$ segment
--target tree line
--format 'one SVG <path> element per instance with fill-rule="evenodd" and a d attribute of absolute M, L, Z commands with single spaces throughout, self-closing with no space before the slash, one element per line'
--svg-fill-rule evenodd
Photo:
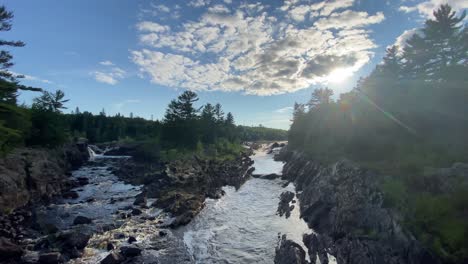
<path fill-rule="evenodd" d="M 429 187 L 434 185 L 424 172 L 425 167 L 450 167 L 454 162 L 467 161 L 468 153 L 468 77 L 468 29 L 464 23 L 466 13 L 456 14 L 449 5 L 441 5 L 434 13 L 434 17 L 430 19 L 401 47 L 389 47 L 383 60 L 367 77 L 361 78 L 353 90 L 334 99 L 332 90 L 325 87 L 314 90 L 308 102 L 295 104 L 292 124 L 288 135 L 290 148 L 302 151 L 314 159 L 327 163 L 345 157 L 392 177 L 382 183 L 382 188 L 387 195 L 389 204 L 403 211 L 406 223 L 421 241 L 433 249 L 448 262 L 459 263 L 468 258 L 468 219 L 466 213 L 468 198 L 466 187 L 448 195 Z"/>

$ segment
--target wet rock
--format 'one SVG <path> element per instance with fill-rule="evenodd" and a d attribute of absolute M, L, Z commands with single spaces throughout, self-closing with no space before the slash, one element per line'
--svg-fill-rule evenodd
<path fill-rule="evenodd" d="M 440 263 L 437 259 L 427 252 L 421 244 L 410 234 L 406 232 L 397 220 L 399 216 L 395 211 L 384 206 L 383 195 L 379 187 L 379 176 L 373 172 L 362 168 L 349 160 L 341 160 L 327 166 L 310 160 L 300 153 L 295 152 L 282 155 L 289 158 L 283 169 L 283 179 L 294 182 L 297 190 L 301 192 L 299 199 L 301 217 L 321 236 L 307 238 L 306 243 L 312 255 L 318 255 L 322 263 L 327 263 L 327 249 L 336 257 L 338 263 L 358 263 L 363 264 L 380 263 L 384 264 L 403 263 L 411 264 L 426 263 Z"/>
<path fill-rule="evenodd" d="M 121 254 L 126 257 L 133 257 L 137 256 L 141 254 L 141 249 L 137 248 L 139 247 L 131 246 L 124 246 L 120 248 L 120 250 Z"/>
<path fill-rule="evenodd" d="M 88 242 L 91 237 L 91 233 L 89 231 L 79 230 L 74 230 L 72 231 L 67 231 L 62 233 L 57 236 L 57 241 L 60 245 L 63 250 L 71 252 L 72 249 L 75 248 L 79 250 L 85 248 Z"/>
<path fill-rule="evenodd" d="M 295 194 L 289 191 L 285 191 L 287 192 L 283 192 L 280 196 L 280 201 L 278 206 L 277 213 L 281 216 L 285 215 L 287 219 L 288 218 L 289 218 L 291 214 L 291 212 L 294 208 L 294 204 L 290 206 L 290 202 L 292 201 L 295 196 Z"/>
<path fill-rule="evenodd" d="M 139 209 L 136 208 L 132 210 L 131 214 L 135 216 L 143 214 L 141 213 L 143 212 Z"/>
<path fill-rule="evenodd" d="M 89 179 L 85 177 L 78 177 L 76 178 L 80 186 L 83 186 L 89 184 Z"/>
<path fill-rule="evenodd" d="M 112 252 L 103 259 L 100 263 L 103 264 L 118 264 L 123 262 L 123 258 L 120 254 L 113 252 Z"/>
<path fill-rule="evenodd" d="M 110 251 L 116 248 L 115 247 L 111 242 L 108 242 L 106 248 L 109 252 Z"/>
<path fill-rule="evenodd" d="M 41 264 L 54 264 L 63 263 L 63 260 L 61 254 L 58 252 L 51 252 L 49 253 L 44 253 L 39 256 L 39 258 L 38 262 Z"/>
<path fill-rule="evenodd" d="M 159 231 L 159 236 L 161 237 L 165 237 L 167 234 L 167 232 L 162 230 Z"/>
<path fill-rule="evenodd" d="M 77 225 L 88 224 L 92 223 L 92 220 L 91 219 L 84 216 L 78 216 L 74 219 L 73 224 L 73 225 Z"/>
<path fill-rule="evenodd" d="M 70 179 L 66 172 L 75 167 L 83 164 L 88 158 L 87 150 L 75 144 L 70 144 L 56 150 L 34 149 L 21 148 L 13 151 L 6 156 L 0 158 L 0 212 L 11 211 L 26 205 L 30 203 L 34 204 L 43 201 L 48 201 L 54 197 L 59 195 L 65 190 L 70 188 Z"/>
<path fill-rule="evenodd" d="M 147 193 L 143 192 L 139 194 L 134 198 L 136 198 L 133 204 L 133 205 L 142 206 L 146 206 L 147 202 L 146 194 Z"/>
<path fill-rule="evenodd" d="M 125 238 L 125 234 L 121 233 L 115 233 L 114 236 L 115 239 L 121 239 Z"/>
<path fill-rule="evenodd" d="M 63 193 L 62 197 L 68 199 L 75 199 L 79 197 L 79 194 L 75 191 L 70 191 Z"/>
<path fill-rule="evenodd" d="M 130 236 L 127 241 L 129 244 L 133 244 L 132 243 L 137 241 L 137 240 L 134 236 Z"/>
<path fill-rule="evenodd" d="M 283 235 L 280 240 L 278 247 L 276 248 L 275 255 L 274 264 L 306 264 L 308 263 L 305 258 L 305 252 L 300 245 L 286 238 L 286 235 Z"/>
<path fill-rule="evenodd" d="M 23 253 L 23 249 L 19 246 L 8 239 L 3 237 L 0 237 L 0 261 L 5 261 L 10 259 L 19 258 Z"/>
<path fill-rule="evenodd" d="M 183 214 L 176 217 L 169 225 L 169 227 L 174 228 L 187 225 L 192 220 L 194 216 L 192 212 L 187 212 Z"/>
<path fill-rule="evenodd" d="M 280 175 L 276 174 L 272 173 L 274 174 L 269 174 L 260 176 L 261 179 L 265 179 L 270 180 L 276 179 L 281 177 Z"/>

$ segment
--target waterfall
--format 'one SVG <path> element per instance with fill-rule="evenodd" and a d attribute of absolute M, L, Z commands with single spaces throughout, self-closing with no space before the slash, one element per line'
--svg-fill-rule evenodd
<path fill-rule="evenodd" d="M 89 155 L 89 160 L 94 160 L 96 156 L 96 154 L 94 150 L 90 147 L 89 146 L 87 147 Z"/>

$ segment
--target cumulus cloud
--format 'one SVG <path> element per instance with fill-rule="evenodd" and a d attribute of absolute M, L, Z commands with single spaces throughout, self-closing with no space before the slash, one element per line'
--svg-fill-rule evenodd
<path fill-rule="evenodd" d="M 204 12 L 196 19 L 191 19 L 177 26 L 170 26 L 154 22 L 149 19 L 140 22 L 137 26 L 140 43 L 145 47 L 131 51 L 131 58 L 144 76 L 148 76 L 153 83 L 170 87 L 191 89 L 197 91 L 241 91 L 247 94 L 268 95 L 291 92 L 310 87 L 311 85 L 327 82 L 327 76 L 339 67 L 355 72 L 368 62 L 373 55 L 372 51 L 376 46 L 369 34 L 368 26 L 382 22 L 385 16 L 380 12 L 372 14 L 347 9 L 353 6 L 355 0 L 332 0 L 312 3 L 306 0 L 286 0 L 282 6 L 274 7 L 261 4 L 241 4 L 234 8 L 230 8 L 231 0 L 223 1 L 226 5 L 212 4 L 207 0 L 195 0 L 188 3 L 189 6 L 204 8 Z"/>
<path fill-rule="evenodd" d="M 96 81 L 107 84 L 112 85 L 113 85 L 117 84 L 120 80 L 124 78 L 126 74 L 126 71 L 120 68 L 115 66 L 111 61 L 102 61 L 104 62 L 100 62 L 100 65 L 106 66 L 105 69 L 96 71 L 90 73 L 94 78 Z"/>
<path fill-rule="evenodd" d="M 432 17 L 433 15 L 433 11 L 443 4 L 449 4 L 452 8 L 456 10 L 460 10 L 467 9 L 468 7 L 468 1 L 464 0 L 428 0 L 413 6 L 400 6 L 399 10 L 407 13 L 416 11 L 424 17 Z"/>

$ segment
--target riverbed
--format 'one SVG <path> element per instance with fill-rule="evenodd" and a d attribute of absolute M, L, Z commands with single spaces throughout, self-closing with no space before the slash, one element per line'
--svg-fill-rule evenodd
<path fill-rule="evenodd" d="M 84 177 L 90 180 L 88 184 L 71 190 L 78 194 L 78 198 L 62 199 L 37 211 L 38 219 L 45 224 L 52 225 L 63 231 L 74 230 L 93 233 L 81 257 L 72 260 L 68 263 L 98 263 L 109 254 L 108 247 L 110 243 L 117 249 L 122 246 L 135 246 L 143 250 L 140 257 L 132 259 L 132 263 L 273 263 L 279 236 L 285 234 L 290 239 L 303 246 L 302 239 L 303 234 L 312 232 L 299 216 L 299 201 L 295 198 L 294 208 L 290 217 L 280 217 L 277 213 L 279 198 L 282 192 L 289 191 L 294 192 L 294 186 L 279 179 L 271 180 L 255 178 L 249 179 L 237 190 L 233 187 L 223 187 L 225 195 L 218 199 L 207 199 L 205 208 L 186 226 L 175 230 L 166 228 L 164 224 L 172 219 L 169 215 L 151 206 L 152 200 L 148 200 L 147 207 L 140 207 L 141 213 L 133 214 L 135 196 L 141 192 L 142 186 L 134 186 L 120 181 L 112 172 L 113 163 L 118 159 L 126 159 L 127 157 L 94 156 L 94 161 L 74 172 L 71 176 L 78 179 Z M 266 145 L 252 156 L 256 175 L 281 174 L 283 163 L 273 160 L 273 153 L 267 154 Z M 93 220 L 89 225 L 74 225 L 73 220 L 78 216 L 86 216 Z M 136 241 L 129 241 L 132 237 Z"/>

